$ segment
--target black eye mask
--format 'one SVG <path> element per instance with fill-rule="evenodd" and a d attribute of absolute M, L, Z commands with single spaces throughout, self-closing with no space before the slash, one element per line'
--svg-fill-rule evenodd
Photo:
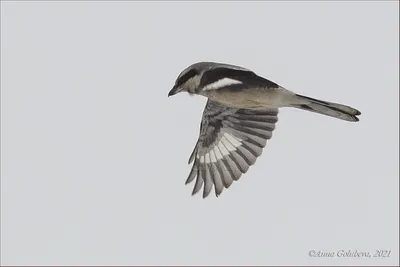
<path fill-rule="evenodd" d="M 176 82 L 175 88 L 176 87 L 178 87 L 182 85 L 186 82 L 191 78 L 197 75 L 199 73 L 194 69 L 192 69 L 186 73 L 179 78 Z"/>

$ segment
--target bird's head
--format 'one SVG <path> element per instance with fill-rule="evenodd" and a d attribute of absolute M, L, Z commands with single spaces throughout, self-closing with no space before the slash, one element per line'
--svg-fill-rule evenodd
<path fill-rule="evenodd" d="M 190 94 L 197 94 L 199 90 L 201 78 L 204 72 L 209 69 L 212 68 L 215 63 L 209 62 L 200 62 L 189 66 L 180 73 L 175 82 L 175 84 L 171 90 L 169 91 L 168 96 L 172 96 L 181 92 L 186 92 Z"/>
<path fill-rule="evenodd" d="M 215 89 L 219 87 L 223 87 L 225 85 L 230 85 L 242 82 L 231 77 L 234 76 L 243 75 L 244 72 L 247 75 L 256 75 L 249 70 L 242 67 L 237 66 L 223 63 L 209 62 L 199 62 L 189 66 L 181 72 L 176 80 L 175 84 L 168 94 L 168 96 L 171 96 L 181 92 L 186 92 L 192 95 L 195 94 L 202 94 L 202 91 L 211 89 Z M 239 74 L 236 72 L 240 72 Z"/>

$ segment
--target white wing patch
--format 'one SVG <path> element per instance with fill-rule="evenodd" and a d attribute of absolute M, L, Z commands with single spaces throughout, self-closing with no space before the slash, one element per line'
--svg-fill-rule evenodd
<path fill-rule="evenodd" d="M 216 156 L 214 152 L 214 149 L 209 151 L 211 163 L 212 162 L 214 163 L 218 161 L 217 160 Z"/>
<path fill-rule="evenodd" d="M 223 156 L 217 146 L 214 147 L 214 152 L 216 157 L 218 160 L 223 158 Z"/>
<path fill-rule="evenodd" d="M 228 155 L 230 154 L 228 150 L 225 148 L 224 144 L 220 141 L 217 146 L 223 156 Z"/>
<path fill-rule="evenodd" d="M 211 159 L 210 161 L 210 153 L 207 153 L 205 156 L 205 160 L 206 158 L 205 163 L 210 163 Z"/>
<path fill-rule="evenodd" d="M 224 135 L 221 139 L 221 141 L 228 151 L 235 151 L 236 149 L 236 147 L 231 144 L 225 136 Z"/>
<path fill-rule="evenodd" d="M 242 139 L 236 137 L 230 134 L 226 133 L 224 133 L 224 136 L 235 148 L 240 146 L 241 144 Z"/>
<path fill-rule="evenodd" d="M 230 85 L 237 84 L 241 84 L 242 82 L 240 81 L 228 78 L 224 78 L 219 80 L 204 87 L 203 90 L 214 90 Z"/>
<path fill-rule="evenodd" d="M 224 133 L 216 146 L 203 156 L 200 157 L 200 162 L 203 163 L 208 163 L 212 162 L 214 163 L 221 159 L 225 156 L 230 154 L 230 152 L 235 151 L 238 147 L 242 145 L 241 141 L 243 140 L 239 138 L 232 135 L 228 133 Z"/>

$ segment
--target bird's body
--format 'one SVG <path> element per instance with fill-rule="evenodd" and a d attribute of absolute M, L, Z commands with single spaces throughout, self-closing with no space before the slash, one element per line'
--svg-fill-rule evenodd
<path fill-rule="evenodd" d="M 266 107 L 284 107 L 289 105 L 293 101 L 295 94 L 281 87 L 275 88 L 256 87 L 251 89 L 251 94 L 246 89 L 245 91 L 239 90 L 238 91 L 232 90 L 222 90 L 218 91 L 214 90 L 208 90 L 200 94 L 204 96 L 213 101 L 218 102 L 225 105 L 229 107 L 239 108 L 258 109 Z"/>
<path fill-rule="evenodd" d="M 216 196 L 222 193 L 223 188 L 228 188 L 234 180 L 238 180 L 259 157 L 268 140 L 272 137 L 272 133 L 278 120 L 278 109 L 284 107 L 292 107 L 313 112 L 348 121 L 358 121 L 357 116 L 361 114 L 357 109 L 344 105 L 320 100 L 300 95 L 288 90 L 281 86 L 269 80 L 264 78 L 245 68 L 228 64 L 209 62 L 200 62 L 192 65 L 182 71 L 169 95 L 170 96 L 180 92 L 186 92 L 204 96 L 208 98 L 201 124 L 199 138 L 189 160 L 189 164 L 194 162 L 186 183 L 190 183 L 197 177 L 193 191 L 195 195 L 204 185 L 203 197 L 207 196 L 214 186 Z"/>

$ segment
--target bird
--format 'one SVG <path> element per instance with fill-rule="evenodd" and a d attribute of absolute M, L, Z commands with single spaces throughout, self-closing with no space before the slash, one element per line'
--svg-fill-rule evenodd
<path fill-rule="evenodd" d="M 214 187 L 215 197 L 220 196 L 224 189 L 227 189 L 253 166 L 271 137 L 278 119 L 278 112 L 280 108 L 291 107 L 328 116 L 350 122 L 359 122 L 360 111 L 352 107 L 332 102 L 324 101 L 295 93 L 274 82 L 259 75 L 249 69 L 231 64 L 214 62 L 197 62 L 184 69 L 177 77 L 174 85 L 167 95 L 169 97 L 185 91 L 190 95 L 198 95 L 206 97 L 207 101 L 202 116 L 199 136 L 188 162 L 192 167 L 185 184 L 192 183 L 196 177 L 193 188 L 192 195 L 196 194 L 203 188 L 203 198 L 207 198 Z"/>

